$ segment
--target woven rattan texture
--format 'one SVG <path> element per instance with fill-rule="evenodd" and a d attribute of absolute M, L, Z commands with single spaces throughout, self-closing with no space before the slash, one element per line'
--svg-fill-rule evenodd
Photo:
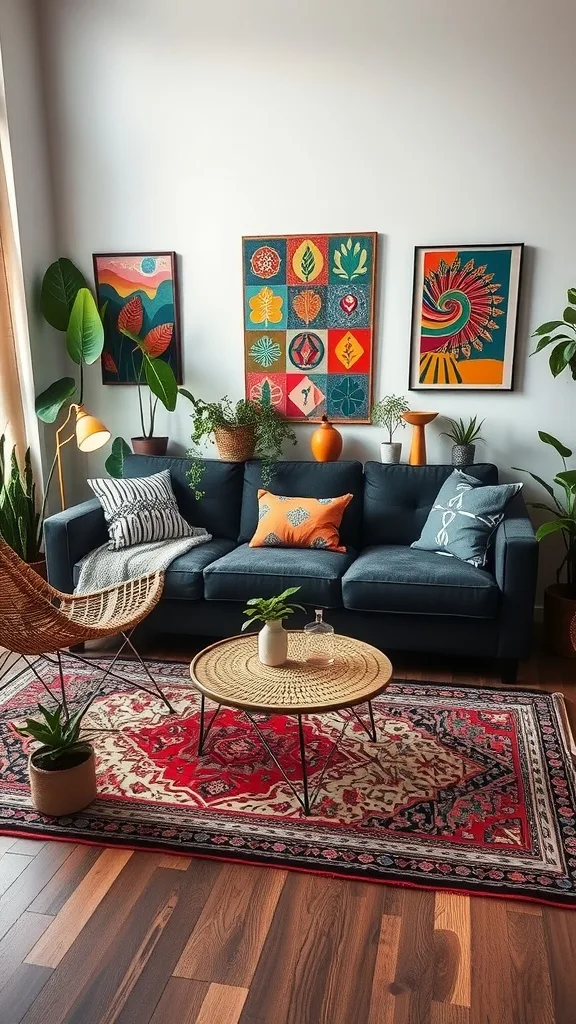
<path fill-rule="evenodd" d="M 236 637 L 215 644 L 198 654 L 191 666 L 191 678 L 206 695 L 217 702 L 253 711 L 311 712 L 352 706 L 368 700 L 384 690 L 392 675 L 392 667 L 388 658 L 378 650 L 360 641 L 339 635 L 335 635 L 335 661 L 327 666 L 318 667 L 305 664 L 304 633 L 289 632 L 288 660 L 284 665 L 272 668 L 261 664 L 258 658 L 256 634 Z"/>
<path fill-rule="evenodd" d="M 243 426 L 230 429 L 222 428 L 217 428 L 214 433 L 218 450 L 222 460 L 243 462 L 252 458 L 254 454 L 255 442 L 255 431 L 253 426 Z"/>

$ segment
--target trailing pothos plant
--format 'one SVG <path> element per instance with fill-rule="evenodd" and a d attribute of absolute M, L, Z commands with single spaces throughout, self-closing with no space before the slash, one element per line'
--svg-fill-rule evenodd
<path fill-rule="evenodd" d="M 58 379 L 36 397 L 35 407 L 38 418 L 45 423 L 54 423 L 63 407 L 74 398 L 82 405 L 84 388 L 84 367 L 97 361 L 101 355 L 104 343 L 104 334 L 101 313 L 81 271 L 68 258 L 60 258 L 50 265 L 44 276 L 41 289 L 40 306 L 43 317 L 52 327 L 65 334 L 65 342 L 68 355 L 77 368 L 74 376 L 66 376 Z"/>
<path fill-rule="evenodd" d="M 194 491 L 196 499 L 200 499 L 204 493 L 198 489 L 205 470 L 205 461 L 198 451 L 198 447 L 202 442 L 209 441 L 214 444 L 214 432 L 220 428 L 231 430 L 237 427 L 251 426 L 254 428 L 255 440 L 254 457 L 262 459 L 262 482 L 266 485 L 270 482 L 275 464 L 281 456 L 284 444 L 287 440 L 295 445 L 297 441 L 295 433 L 287 421 L 280 416 L 266 398 L 268 393 L 263 389 L 262 401 L 257 402 L 241 398 L 235 405 L 227 395 L 217 402 L 208 402 L 196 398 L 184 389 L 180 392 L 191 401 L 193 409 L 191 416 L 193 429 L 191 438 L 192 446 L 188 453 L 192 460 L 188 475 L 190 486 Z"/>
<path fill-rule="evenodd" d="M 541 541 L 554 534 L 560 533 L 564 544 L 564 557 L 557 571 L 557 582 L 566 581 L 569 597 L 576 597 L 576 469 L 568 469 L 567 461 L 574 453 L 555 437 L 544 431 L 538 431 L 541 442 L 554 448 L 562 460 L 563 470 L 556 474 L 551 484 L 532 472 L 516 467 L 511 467 L 518 471 L 528 473 L 549 494 L 550 502 L 530 502 L 531 507 L 547 512 L 552 518 L 541 524 L 536 531 L 537 540 Z"/>
<path fill-rule="evenodd" d="M 553 345 L 549 355 L 549 364 L 552 375 L 556 377 L 566 369 L 570 370 L 573 379 L 576 380 L 576 288 L 570 287 L 567 292 L 568 304 L 563 312 L 563 318 L 544 323 L 535 331 L 533 336 L 538 337 L 536 348 L 532 354 L 536 354 L 549 346 Z"/>

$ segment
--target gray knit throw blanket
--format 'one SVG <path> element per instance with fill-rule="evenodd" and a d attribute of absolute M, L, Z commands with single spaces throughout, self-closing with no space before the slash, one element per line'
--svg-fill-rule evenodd
<path fill-rule="evenodd" d="M 194 528 L 194 535 L 190 537 L 139 544 L 119 550 L 110 550 L 107 543 L 89 553 L 82 561 L 79 580 L 74 593 L 87 593 L 97 591 L 155 571 L 165 571 L 174 560 L 195 547 L 209 542 L 213 537 L 202 528 Z"/>

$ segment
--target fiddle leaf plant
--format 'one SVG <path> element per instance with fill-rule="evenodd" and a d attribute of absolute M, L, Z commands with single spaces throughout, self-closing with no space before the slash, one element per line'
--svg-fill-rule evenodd
<path fill-rule="evenodd" d="M 257 622 L 267 623 L 273 621 L 281 621 L 298 610 L 305 611 L 303 606 L 288 600 L 302 588 L 298 586 L 288 588 L 278 595 L 269 599 L 261 598 L 250 598 L 243 612 L 248 618 L 242 625 L 242 631 Z"/>
<path fill-rule="evenodd" d="M 570 287 L 567 292 L 568 304 L 563 312 L 563 318 L 547 322 L 538 327 L 532 336 L 538 339 L 533 355 L 552 345 L 554 346 L 551 350 L 549 356 L 549 364 L 552 375 L 556 377 L 566 369 L 570 370 L 573 379 L 576 380 L 576 288 Z"/>

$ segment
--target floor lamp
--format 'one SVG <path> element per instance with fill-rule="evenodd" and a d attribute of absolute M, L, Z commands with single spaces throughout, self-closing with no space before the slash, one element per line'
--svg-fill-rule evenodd
<path fill-rule="evenodd" d="M 69 408 L 66 420 L 56 432 L 56 458 L 58 469 L 61 505 L 63 511 L 66 507 L 61 451 L 62 447 L 75 438 L 79 450 L 85 453 L 96 451 L 105 445 L 111 437 L 111 433 L 100 420 L 86 412 L 83 406 L 72 403 Z M 68 437 L 62 438 L 61 436 L 71 419 L 73 412 L 76 417 L 75 428 Z"/>

